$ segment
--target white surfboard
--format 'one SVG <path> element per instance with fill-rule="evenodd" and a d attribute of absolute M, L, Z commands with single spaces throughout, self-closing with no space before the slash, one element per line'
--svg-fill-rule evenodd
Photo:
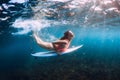
<path fill-rule="evenodd" d="M 52 51 L 48 51 L 46 52 L 39 52 L 32 54 L 31 55 L 35 57 L 44 57 L 57 56 L 57 53 Z M 81 45 L 79 46 L 67 49 L 66 51 L 61 53 L 61 55 L 65 54 L 70 53 L 82 47 L 84 45 Z"/>

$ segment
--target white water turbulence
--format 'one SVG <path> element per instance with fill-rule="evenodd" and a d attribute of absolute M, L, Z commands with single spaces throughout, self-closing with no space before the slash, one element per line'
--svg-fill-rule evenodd
<path fill-rule="evenodd" d="M 16 19 L 12 26 L 18 29 L 18 32 L 11 34 L 18 35 L 25 34 L 29 33 L 32 29 L 35 29 L 39 31 L 44 28 L 48 27 L 64 25 L 65 24 L 73 26 L 83 27 L 83 24 L 85 27 L 85 25 L 90 23 L 94 24 L 99 23 L 105 23 L 105 21 L 108 23 L 113 20 L 111 20 L 109 19 L 115 18 L 116 20 L 120 19 L 120 5 L 119 0 L 85 0 L 35 0 L 38 1 L 36 6 L 31 6 L 32 12 L 33 10 L 34 16 L 32 18 L 28 19 L 20 18 Z M 109 20 L 109 21 L 108 22 L 106 21 Z M 21 1 L 22 2 L 23 0 Z M 27 0 L 24 0 L 25 1 Z"/>
<path fill-rule="evenodd" d="M 28 33 L 32 30 L 37 30 L 38 31 L 42 29 L 43 28 L 51 26 L 50 25 L 47 21 L 41 20 L 33 20 L 29 19 L 25 20 L 21 18 L 20 18 L 16 20 L 12 26 L 13 26 L 13 27 L 18 29 L 18 32 L 13 33 L 11 34 L 18 35 L 27 34 Z M 43 26 L 43 24 L 44 24 L 44 25 Z"/>
<path fill-rule="evenodd" d="M 57 19 L 58 20 L 62 20 L 60 21 L 64 20 L 69 21 L 69 23 L 79 24 L 80 23 L 87 24 L 91 24 L 91 23 L 93 24 L 99 22 L 104 23 L 104 21 L 109 20 L 114 18 L 118 21 L 120 17 L 120 0 L 47 0 L 43 1 L 38 1 L 37 7 L 36 5 L 33 9 L 33 10 L 37 15 L 37 11 L 38 12 L 45 15 L 44 16 L 44 17 Z"/>
<path fill-rule="evenodd" d="M 24 3 L 30 0 L 10 0 L 9 3 Z"/>
<path fill-rule="evenodd" d="M 44 20 L 38 20 L 26 19 L 28 20 L 20 18 L 18 19 L 13 23 L 12 27 L 16 28 L 18 31 L 17 32 L 13 32 L 12 35 L 25 35 L 32 31 L 33 30 L 37 32 L 39 36 L 41 36 L 43 40 L 47 41 L 49 41 L 47 42 L 52 41 L 57 39 L 55 36 L 48 33 L 43 33 L 42 34 L 41 29 L 46 28 L 51 26 L 51 22 L 43 19 Z"/>

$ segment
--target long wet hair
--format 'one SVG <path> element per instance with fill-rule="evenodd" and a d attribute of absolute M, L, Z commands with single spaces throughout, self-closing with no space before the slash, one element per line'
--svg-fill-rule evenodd
<path fill-rule="evenodd" d="M 72 32 L 68 30 L 68 31 L 65 32 L 63 37 L 60 38 L 60 40 L 62 40 L 66 39 L 70 41 L 71 39 L 68 38 L 68 36 L 70 33 L 72 38 L 73 37 L 73 33 Z"/>

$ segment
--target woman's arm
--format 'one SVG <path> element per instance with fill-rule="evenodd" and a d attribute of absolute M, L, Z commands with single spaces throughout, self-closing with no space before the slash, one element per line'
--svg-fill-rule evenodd
<path fill-rule="evenodd" d="M 43 41 L 40 39 L 36 33 L 37 32 L 32 31 L 33 35 L 34 38 L 38 45 L 39 44 L 40 45 Z"/>

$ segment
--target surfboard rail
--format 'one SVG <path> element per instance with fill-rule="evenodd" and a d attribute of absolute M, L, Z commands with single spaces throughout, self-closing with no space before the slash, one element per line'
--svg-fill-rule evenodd
<path fill-rule="evenodd" d="M 52 51 L 49 51 L 45 52 L 39 52 L 32 54 L 31 55 L 35 57 L 44 57 L 57 56 L 58 54 L 56 52 Z M 64 52 L 61 53 L 61 55 L 73 52 L 74 51 L 81 48 L 83 45 L 79 45 L 81 46 L 73 47 L 68 49 Z"/>

